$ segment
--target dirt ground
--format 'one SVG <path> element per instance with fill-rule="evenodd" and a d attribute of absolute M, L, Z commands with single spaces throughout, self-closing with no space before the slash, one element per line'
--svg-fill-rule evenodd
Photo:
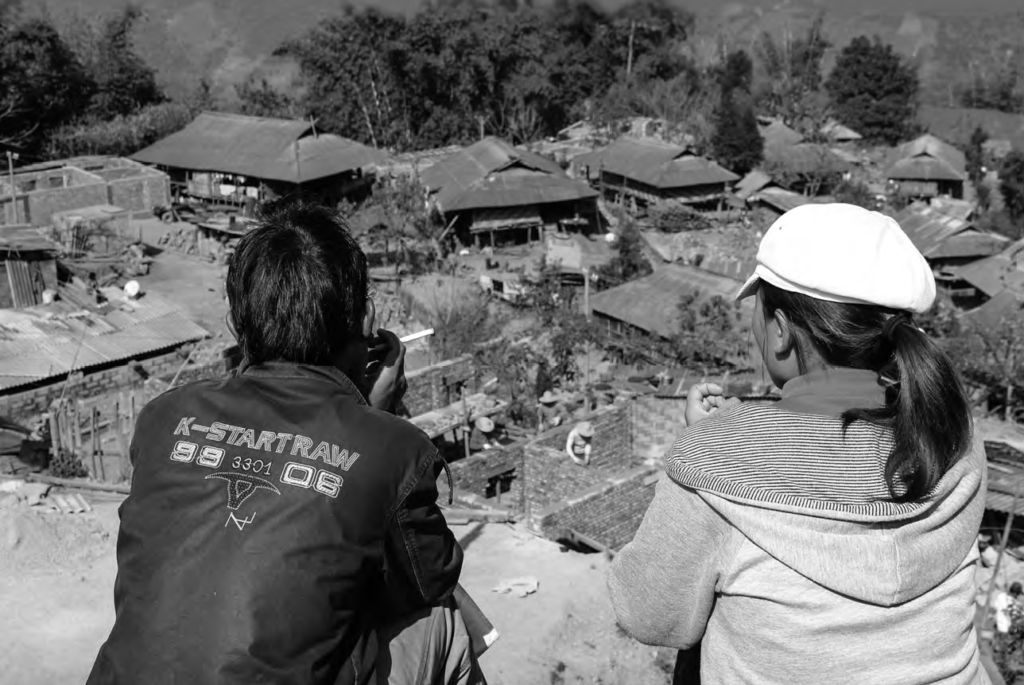
<path fill-rule="evenodd" d="M 616 629 L 605 589 L 606 558 L 562 551 L 557 544 L 537 538 L 520 527 L 498 524 L 452 526 L 467 552 L 462 583 L 502 635 L 481 661 L 490 685 L 560 685 L 574 683 L 598 683 L 602 685 L 666 685 L 668 678 L 655 664 L 655 651 L 632 641 Z M 85 682 L 95 656 L 114 620 L 112 593 L 116 571 L 115 552 L 118 498 L 86 495 L 95 511 L 77 515 L 42 514 L 19 506 L 0 506 L 0 680 L 7 685 Z M 539 581 L 539 591 L 525 598 L 491 592 L 500 581 L 533 574 Z"/>

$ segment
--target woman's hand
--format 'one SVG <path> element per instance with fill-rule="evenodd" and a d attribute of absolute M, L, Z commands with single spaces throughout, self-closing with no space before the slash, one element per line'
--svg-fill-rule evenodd
<path fill-rule="evenodd" d="M 721 387 L 712 383 L 704 383 L 691 386 L 687 397 L 684 418 L 688 427 L 707 417 L 716 411 L 729 408 L 740 404 L 739 398 L 725 398 Z"/>

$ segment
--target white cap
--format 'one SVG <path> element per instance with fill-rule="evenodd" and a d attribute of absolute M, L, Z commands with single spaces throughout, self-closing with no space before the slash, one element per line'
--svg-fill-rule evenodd
<path fill-rule="evenodd" d="M 759 280 L 763 280 L 781 289 L 832 302 L 867 304 L 919 313 L 927 312 L 936 297 L 935 281 L 930 266 L 895 220 L 883 214 L 852 205 L 835 203 L 805 205 L 786 212 L 769 228 L 761 242 L 757 256 L 758 265 L 737 296 L 739 300 L 754 294 Z"/>

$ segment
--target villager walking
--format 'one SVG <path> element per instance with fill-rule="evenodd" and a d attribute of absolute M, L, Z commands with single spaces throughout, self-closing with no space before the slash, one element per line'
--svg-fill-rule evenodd
<path fill-rule="evenodd" d="M 686 427 L 665 459 L 667 473 L 633 541 L 614 559 L 608 584 L 619 624 L 641 642 L 682 649 L 680 683 L 699 648 L 699 680 L 702 685 L 871 683 L 984 685 L 991 682 L 980 662 L 974 607 L 977 536 L 984 505 L 985 454 L 981 441 L 973 436 L 969 405 L 949 357 L 914 323 L 913 315 L 928 311 L 936 295 L 930 266 L 892 218 L 851 205 L 809 205 L 790 211 L 775 222 L 761 242 L 755 271 L 738 296 L 756 298 L 752 333 L 782 400 L 772 404 L 739 404 L 711 383 L 691 387 L 685 410 Z"/>

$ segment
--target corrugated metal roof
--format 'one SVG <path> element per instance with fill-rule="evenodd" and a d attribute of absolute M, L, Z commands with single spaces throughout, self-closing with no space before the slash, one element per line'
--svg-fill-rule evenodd
<path fill-rule="evenodd" d="M 0 226 L 0 252 L 53 252 L 59 249 L 58 244 L 44 236 L 41 229 L 25 225 L 17 226 Z"/>
<path fill-rule="evenodd" d="M 99 365 L 120 361 L 170 348 L 207 337 L 208 333 L 160 297 L 150 294 L 134 304 L 134 311 L 111 310 L 105 316 L 101 311 L 81 310 L 69 314 L 70 306 L 66 301 L 19 312 L 17 317 L 8 317 L 0 327 L 0 389 L 7 389 Z M 111 302 L 115 307 L 121 302 L 111 297 Z M 111 319 L 118 321 L 119 325 L 113 325 Z"/>
<path fill-rule="evenodd" d="M 896 215 L 895 219 L 920 252 L 927 257 L 943 243 L 954 236 L 971 228 L 971 222 L 956 217 L 950 216 L 930 206 L 919 203 L 915 203 L 905 208 Z"/>
<path fill-rule="evenodd" d="M 684 295 L 696 289 L 700 290 L 704 297 L 719 295 L 732 301 L 739 289 L 735 280 L 707 272 L 696 267 L 669 264 L 660 268 L 650 275 L 592 295 L 590 301 L 593 312 L 624 322 L 642 330 L 668 339 L 678 332 L 680 324 L 679 320 L 678 303 Z M 752 305 L 748 298 L 741 303 L 741 321 L 743 326 L 749 321 Z"/>
<path fill-rule="evenodd" d="M 926 134 L 897 148 L 891 158 L 891 163 L 887 173 L 887 178 L 899 180 L 966 180 L 966 159 L 961 151 L 930 134 Z"/>
<path fill-rule="evenodd" d="M 470 230 L 474 233 L 507 228 L 538 226 L 544 225 L 542 219 L 535 206 L 513 206 L 511 207 L 489 208 L 473 211 L 473 222 Z"/>
<path fill-rule="evenodd" d="M 801 143 L 804 139 L 803 135 L 780 120 L 776 119 L 763 126 L 759 126 L 759 130 L 764 141 L 766 147 L 777 146 L 791 146 Z"/>
<path fill-rule="evenodd" d="M 315 180 L 383 161 L 386 154 L 350 140 L 331 134 L 312 135 L 314 126 L 308 121 L 276 119 L 204 111 L 185 128 L 132 155 L 131 159 L 146 163 L 192 170 L 229 173 L 263 179 L 297 183 Z"/>
<path fill-rule="evenodd" d="M 984 258 L 997 254 L 1006 248 L 1010 240 L 1004 236 L 992 233 L 985 233 L 974 230 L 968 230 L 946 240 L 931 251 L 928 256 L 934 259 Z"/>
<path fill-rule="evenodd" d="M 992 298 L 1005 289 L 1018 294 L 1024 294 L 1024 240 L 1020 240 L 999 254 L 980 260 L 959 268 L 957 272 L 962 279 Z"/>
<path fill-rule="evenodd" d="M 999 329 L 1005 321 L 1010 321 L 1021 318 L 1024 313 L 1024 295 L 1015 293 L 1009 290 L 1003 290 L 992 297 L 981 306 L 964 313 L 963 317 L 982 328 L 993 329 Z"/>
<path fill-rule="evenodd" d="M 601 151 L 586 156 L 586 163 L 592 166 L 599 165 L 604 172 L 624 177 L 660 189 L 731 183 L 739 180 L 739 176 L 723 168 L 712 160 L 688 154 L 688 148 L 650 140 L 639 140 L 623 136 Z"/>

